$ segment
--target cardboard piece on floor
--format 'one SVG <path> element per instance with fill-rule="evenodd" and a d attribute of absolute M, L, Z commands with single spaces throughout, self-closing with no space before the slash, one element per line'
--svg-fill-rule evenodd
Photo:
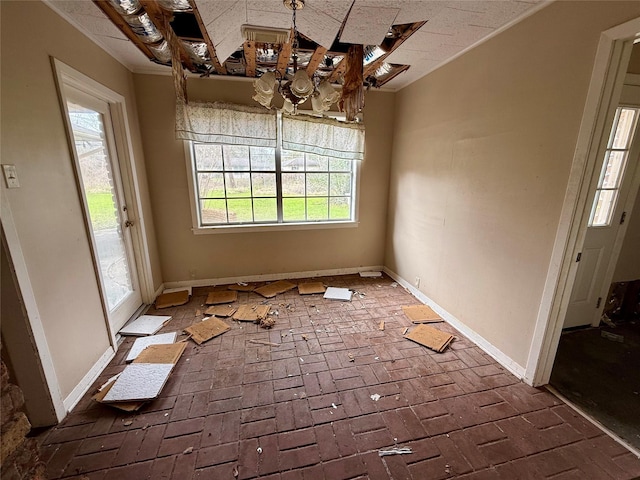
<path fill-rule="evenodd" d="M 237 310 L 234 314 L 232 318 L 237 321 L 247 321 L 256 322 L 262 319 L 266 318 L 270 310 L 270 305 L 259 305 L 240 305 Z"/>
<path fill-rule="evenodd" d="M 429 348 L 439 353 L 443 352 L 453 339 L 453 335 L 441 331 L 427 325 L 421 324 L 412 330 L 409 334 L 405 335 L 406 338 Z"/>
<path fill-rule="evenodd" d="M 178 292 L 186 290 L 188 291 L 188 295 L 191 296 L 192 294 L 192 289 L 191 285 L 186 287 L 180 287 L 165 289 L 163 290 L 162 294 Z"/>
<path fill-rule="evenodd" d="M 413 323 L 430 323 L 443 322 L 443 319 L 433 310 L 429 306 L 425 305 L 414 305 L 412 306 L 403 306 L 402 308 L 405 314 Z"/>
<path fill-rule="evenodd" d="M 189 293 L 187 289 L 186 289 L 175 292 L 165 293 L 158 296 L 155 301 L 155 305 L 156 309 L 160 309 L 175 306 L 179 306 L 185 304 L 189 301 Z"/>
<path fill-rule="evenodd" d="M 212 315 L 218 317 L 230 317 L 236 312 L 237 308 L 230 305 L 217 305 L 209 307 L 205 310 L 205 315 Z"/>
<path fill-rule="evenodd" d="M 361 272 L 359 273 L 361 277 L 368 278 L 373 278 L 382 277 L 382 272 L 376 271 L 367 271 L 365 272 Z"/>
<path fill-rule="evenodd" d="M 92 398 L 99 403 L 104 403 L 104 398 L 110 390 L 117 379 L 118 378 L 111 378 L 106 382 Z M 122 402 L 118 403 L 113 403 L 109 405 L 119 409 L 128 412 L 133 412 L 139 410 L 143 406 L 145 402 Z M 115 376 L 118 377 L 119 375 Z"/>
<path fill-rule="evenodd" d="M 323 293 L 327 290 L 322 282 L 309 282 L 307 283 L 302 283 L 298 285 L 299 294 L 303 295 L 310 294 Z"/>
<path fill-rule="evenodd" d="M 215 317 L 211 317 L 184 329 L 184 331 L 190 334 L 192 339 L 198 344 L 201 344 L 231 329 L 225 322 Z"/>
<path fill-rule="evenodd" d="M 254 290 L 255 293 L 257 293 L 266 298 L 271 298 L 277 295 L 285 292 L 295 288 L 297 285 L 285 280 L 280 280 L 267 285 L 265 285 Z"/>
<path fill-rule="evenodd" d="M 104 403 L 113 402 L 135 402 L 149 400 L 156 398 L 166 383 L 175 365 L 173 364 L 141 363 L 132 363 L 126 367 L 112 386 L 103 399 Z"/>
<path fill-rule="evenodd" d="M 145 348 L 137 357 L 132 363 L 154 363 L 167 364 L 171 363 L 175 365 L 178 361 L 186 347 L 186 342 L 177 342 L 179 343 L 167 344 L 161 344 L 151 345 Z"/>
<path fill-rule="evenodd" d="M 205 302 L 208 305 L 213 305 L 231 303 L 237 300 L 237 291 L 227 290 L 223 291 L 210 292 Z"/>
<path fill-rule="evenodd" d="M 157 344 L 170 344 L 174 343 L 177 337 L 177 332 L 170 332 L 172 333 L 167 333 L 143 337 L 137 338 L 133 344 L 125 360 L 128 363 L 132 362 L 147 346 Z"/>
<path fill-rule="evenodd" d="M 253 284 L 245 284 L 237 283 L 228 286 L 228 290 L 231 290 L 243 292 L 250 292 L 255 290 L 257 285 Z"/>
<path fill-rule="evenodd" d="M 172 317 L 168 316 L 143 315 L 124 326 L 119 332 L 121 335 L 136 336 L 145 336 L 152 335 L 159 331 Z"/>
<path fill-rule="evenodd" d="M 345 288 L 327 287 L 324 296 L 325 299 L 345 301 L 351 301 L 352 296 L 352 292 L 348 289 Z"/>

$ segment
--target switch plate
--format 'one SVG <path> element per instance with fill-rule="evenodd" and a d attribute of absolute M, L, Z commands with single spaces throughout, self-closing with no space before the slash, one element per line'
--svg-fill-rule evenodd
<path fill-rule="evenodd" d="M 2 165 L 4 175 L 7 187 L 8 188 L 19 188 L 20 186 L 17 176 L 17 171 L 15 165 L 4 164 L 6 165 Z"/>

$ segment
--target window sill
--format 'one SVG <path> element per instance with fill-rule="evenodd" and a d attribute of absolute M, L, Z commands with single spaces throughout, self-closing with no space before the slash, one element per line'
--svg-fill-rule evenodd
<path fill-rule="evenodd" d="M 359 221 L 347 221 L 343 222 L 328 222 L 306 223 L 294 223 L 272 224 L 258 225 L 252 224 L 226 225 L 212 226 L 192 228 L 194 235 L 211 234 L 254 233 L 255 232 L 270 232 L 300 230 L 309 230 L 351 228 L 355 228 L 359 226 Z"/>

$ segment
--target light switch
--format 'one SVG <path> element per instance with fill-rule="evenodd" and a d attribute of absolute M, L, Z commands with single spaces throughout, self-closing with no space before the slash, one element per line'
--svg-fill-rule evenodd
<path fill-rule="evenodd" d="M 2 165 L 4 175 L 7 186 L 7 188 L 19 188 L 20 186 L 17 176 L 17 171 L 15 165 Z"/>

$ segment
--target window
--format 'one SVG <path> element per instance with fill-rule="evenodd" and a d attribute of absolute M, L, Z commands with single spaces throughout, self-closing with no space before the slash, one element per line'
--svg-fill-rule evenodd
<path fill-rule="evenodd" d="M 281 132 L 282 122 L 278 121 L 278 142 L 272 147 L 189 141 L 197 222 L 197 228 L 246 225 L 317 224 L 330 224 L 351 223 L 355 222 L 356 186 L 358 161 L 321 154 L 283 149 Z"/>
<path fill-rule="evenodd" d="M 623 107 L 618 107 L 616 112 L 612 129 L 605 153 L 605 157 L 596 192 L 589 225 L 597 227 L 610 225 L 613 212 L 615 208 L 625 168 L 633 138 L 633 134 L 640 109 Z"/>

